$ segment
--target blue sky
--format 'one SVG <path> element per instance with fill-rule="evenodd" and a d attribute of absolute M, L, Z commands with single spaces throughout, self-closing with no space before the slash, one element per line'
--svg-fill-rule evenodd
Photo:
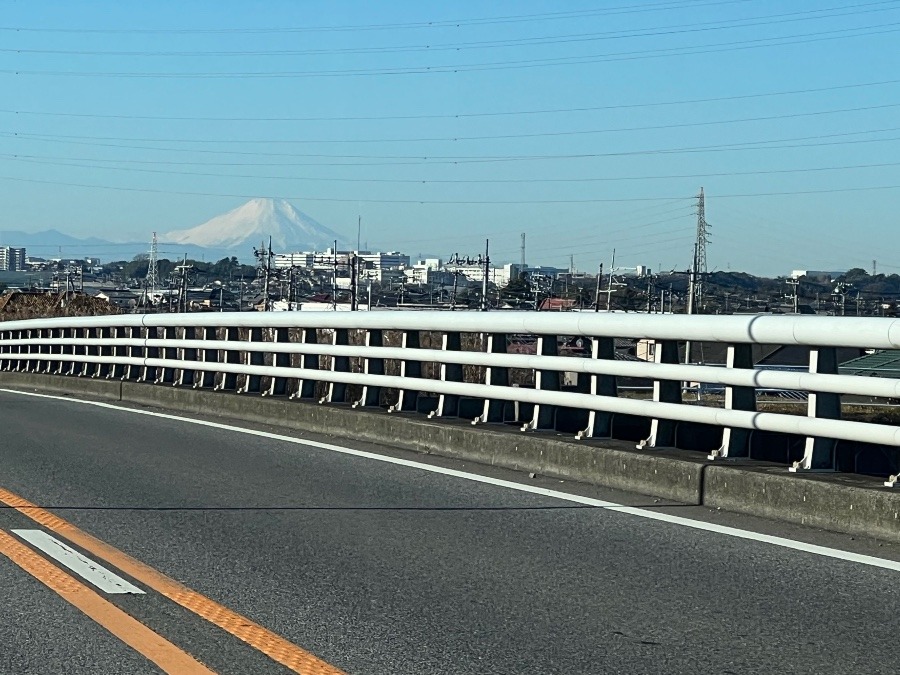
<path fill-rule="evenodd" d="M 900 273 L 895 236 L 900 192 L 900 1 L 612 0 L 605 2 L 267 2 L 5 2 L 0 31 L 0 230 L 55 228 L 75 236 L 149 242 L 151 232 L 192 227 L 255 196 L 282 197 L 327 226 L 354 238 L 359 215 L 368 245 L 426 254 L 478 254 L 489 236 L 494 261 L 519 260 L 520 233 L 526 233 L 529 262 L 593 269 L 616 248 L 618 264 L 680 270 L 688 267 L 696 221 L 694 197 L 703 185 L 711 234 L 709 267 L 781 275 L 795 268 L 836 269 L 859 266 Z M 115 247 L 91 252 L 113 259 Z"/>

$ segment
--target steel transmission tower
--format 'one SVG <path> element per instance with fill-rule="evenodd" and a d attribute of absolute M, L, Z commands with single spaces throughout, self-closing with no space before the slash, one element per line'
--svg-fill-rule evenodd
<path fill-rule="evenodd" d="M 703 186 L 701 186 L 697 204 L 697 227 L 693 269 L 693 273 L 695 277 L 696 311 L 700 311 L 702 301 L 704 282 L 708 272 L 707 261 L 707 248 L 709 241 L 709 226 L 705 218 L 705 199 Z"/>
<path fill-rule="evenodd" d="M 147 293 L 151 295 L 155 293 L 159 285 L 158 266 L 158 248 L 157 233 L 153 232 L 150 251 L 148 269 L 146 280 Z"/>

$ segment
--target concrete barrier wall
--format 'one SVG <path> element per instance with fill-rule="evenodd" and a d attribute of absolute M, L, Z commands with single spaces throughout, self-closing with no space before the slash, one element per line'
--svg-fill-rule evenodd
<path fill-rule="evenodd" d="M 547 433 L 526 433 L 501 425 L 474 427 L 464 420 L 425 420 L 420 417 L 377 410 L 353 410 L 349 407 L 142 383 L 5 372 L 0 374 L 1 387 L 73 394 L 86 397 L 162 408 L 179 412 L 221 417 L 226 422 L 250 421 L 290 429 L 385 445 L 634 492 L 837 531 L 900 542 L 900 495 L 873 478 L 846 474 L 790 474 L 783 465 L 764 465 L 760 462 L 708 462 L 702 453 L 669 449 L 636 450 L 632 443 L 610 440 L 580 441 Z"/>

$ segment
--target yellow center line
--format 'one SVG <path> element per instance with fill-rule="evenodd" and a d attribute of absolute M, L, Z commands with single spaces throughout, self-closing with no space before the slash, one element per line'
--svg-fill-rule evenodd
<path fill-rule="evenodd" d="M 0 552 L 25 571 L 122 641 L 154 663 L 167 673 L 190 675 L 216 675 L 209 669 L 194 658 L 65 572 L 55 566 L 7 533 L 0 529 Z"/>
<path fill-rule="evenodd" d="M 240 614 L 212 600 L 106 543 L 86 533 L 70 523 L 46 510 L 0 487 L 0 502 L 20 512 L 35 522 L 64 537 L 78 546 L 110 564 L 179 605 L 222 629 L 291 670 L 302 675 L 344 675 L 341 670 Z"/>

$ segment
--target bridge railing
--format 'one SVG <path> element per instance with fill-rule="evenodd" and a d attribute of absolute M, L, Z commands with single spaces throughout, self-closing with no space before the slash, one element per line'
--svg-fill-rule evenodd
<path fill-rule="evenodd" d="M 754 434 L 786 435 L 802 442 L 802 453 L 790 462 L 790 470 L 835 470 L 838 442 L 870 444 L 891 453 L 890 473 L 897 474 L 900 426 L 841 419 L 841 395 L 890 399 L 900 399 L 900 379 L 838 375 L 837 348 L 900 349 L 900 319 L 791 316 L 691 316 L 588 313 L 384 311 L 347 313 L 322 312 L 166 314 L 42 319 L 0 323 L 0 370 L 123 380 L 314 400 L 322 404 L 349 403 L 356 409 L 386 404 L 391 412 L 426 412 L 431 418 L 469 416 L 473 424 L 518 422 L 522 430 L 560 429 L 564 417 L 578 439 L 612 437 L 616 419 L 642 420 L 647 428 L 639 448 L 677 446 L 679 424 L 715 430 L 716 441 L 707 449 L 710 459 L 749 458 Z M 802 346 L 809 349 L 808 367 L 800 371 L 757 370 L 752 355 L 753 344 Z M 806 415 L 758 410 L 757 390 L 799 391 L 808 394 Z M 726 344 L 726 368 L 681 363 L 679 344 L 688 341 Z M 652 361 L 617 360 L 615 338 L 651 341 Z M 717 400 L 683 401 L 682 384 L 688 382 L 722 386 L 725 394 Z M 638 378 L 652 382 L 652 397 L 641 399 L 621 395 L 616 378 Z M 582 338 L 587 347 L 585 359 L 559 355 L 560 336 Z M 508 336 L 534 336 L 536 354 L 507 353 Z M 527 384 L 512 381 L 511 372 L 534 373 Z M 564 386 L 562 373 L 574 373 L 576 385 Z M 886 484 L 898 482 L 894 474 Z"/>

